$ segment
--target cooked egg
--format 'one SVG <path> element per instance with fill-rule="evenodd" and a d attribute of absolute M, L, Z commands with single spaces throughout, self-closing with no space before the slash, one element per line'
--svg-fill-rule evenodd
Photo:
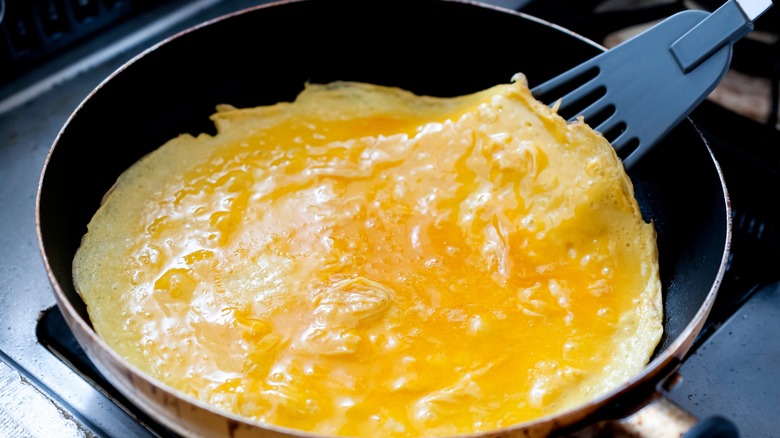
<path fill-rule="evenodd" d="M 329 435 L 388 437 L 442 436 L 494 430 L 572 409 L 625 383 L 646 365 L 662 334 L 661 294 L 654 226 L 642 219 L 630 180 L 608 141 L 581 121 L 569 123 L 532 96 L 522 74 L 510 81 L 469 95 L 445 98 L 416 95 L 402 89 L 355 82 L 308 84 L 293 102 L 243 109 L 222 105 L 212 117 L 217 135 L 177 136 L 124 171 L 92 219 L 74 261 L 74 280 L 97 334 L 128 361 L 162 383 L 204 403 L 258 422 Z"/>

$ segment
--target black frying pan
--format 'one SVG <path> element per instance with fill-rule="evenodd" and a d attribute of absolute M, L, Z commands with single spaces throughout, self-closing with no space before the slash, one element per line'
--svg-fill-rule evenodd
<path fill-rule="evenodd" d="M 214 132 L 209 116 L 221 102 L 244 108 L 292 100 L 306 83 L 350 80 L 403 87 L 420 95 L 455 96 L 478 91 L 507 81 L 518 71 L 526 74 L 531 87 L 599 53 L 603 48 L 570 32 L 528 16 L 475 3 L 436 0 L 394 1 L 336 0 L 309 0 L 276 3 L 232 14 L 177 35 L 137 57 L 106 80 L 75 111 L 55 141 L 42 173 L 38 194 L 37 219 L 40 248 L 60 309 L 81 345 L 110 382 L 148 414 L 181 434 L 240 435 L 296 434 L 288 430 L 262 426 L 214 410 L 157 383 L 117 355 L 92 331 L 85 306 L 72 285 L 71 262 L 92 215 L 120 173 L 141 157 L 180 133 Z M 727 195 L 721 173 L 708 147 L 692 123 L 686 121 L 629 172 L 645 219 L 653 221 L 657 229 L 665 313 L 665 334 L 650 364 L 632 382 L 579 409 L 501 431 L 501 436 L 557 434 L 583 427 L 603 427 L 602 421 L 625 415 L 658 396 L 652 389 L 675 369 L 697 336 L 714 300 L 724 270 L 730 239 L 730 215 Z"/>

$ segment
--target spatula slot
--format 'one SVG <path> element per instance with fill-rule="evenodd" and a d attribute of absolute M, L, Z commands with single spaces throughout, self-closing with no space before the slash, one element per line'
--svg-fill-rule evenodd
<path fill-rule="evenodd" d="M 567 120 L 573 120 L 587 108 L 607 94 L 607 90 L 605 86 L 599 86 L 583 94 L 579 93 L 575 96 L 563 96 L 558 112 L 560 116 Z"/>
<path fill-rule="evenodd" d="M 602 133 L 608 141 L 613 142 L 622 134 L 626 131 L 627 126 L 625 122 L 621 122 L 613 127 Z"/>
<path fill-rule="evenodd" d="M 598 111 L 591 115 L 585 115 L 585 121 L 587 124 L 595 129 L 599 129 L 601 125 L 616 113 L 616 107 L 610 104 L 602 108 L 599 108 Z"/>
<path fill-rule="evenodd" d="M 561 96 L 565 96 L 598 76 L 600 70 L 597 65 L 586 69 L 581 72 L 576 69 L 568 71 L 560 76 L 537 87 L 532 90 L 535 97 L 540 101 L 552 106 Z"/>
<path fill-rule="evenodd" d="M 621 148 L 616 150 L 618 157 L 625 162 L 631 154 L 637 150 L 641 144 L 639 138 L 633 137 L 624 144 Z M 630 165 L 634 164 L 631 160 Z"/>

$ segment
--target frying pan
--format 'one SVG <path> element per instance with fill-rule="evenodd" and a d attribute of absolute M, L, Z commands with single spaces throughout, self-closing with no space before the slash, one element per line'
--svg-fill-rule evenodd
<path fill-rule="evenodd" d="M 161 384 L 115 353 L 92 329 L 85 305 L 74 289 L 70 266 L 87 224 L 120 173 L 144 155 L 181 133 L 215 133 L 209 118 L 217 104 L 228 103 L 241 108 L 293 100 L 307 81 L 317 83 L 346 80 L 402 87 L 416 93 L 446 97 L 475 92 L 509 80 L 517 71 L 525 74 L 531 87 L 599 53 L 604 48 L 565 29 L 520 13 L 468 1 L 420 0 L 409 1 L 295 0 L 258 6 L 215 19 L 176 35 L 143 52 L 103 81 L 76 109 L 57 136 L 42 170 L 37 197 L 37 229 L 41 253 L 58 305 L 77 340 L 107 380 L 144 412 L 179 434 L 190 436 L 308 436 L 312 435 L 249 421 L 214 409 Z M 712 305 L 725 269 L 731 234 L 730 211 L 726 188 L 717 162 L 692 121 L 685 121 L 629 171 L 643 216 L 656 225 L 663 292 L 665 333 L 652 359 L 639 375 L 619 388 L 579 408 L 478 436 L 537 436 L 562 435 L 584 430 L 599 433 L 646 424 L 649 413 L 671 411 L 674 421 L 662 421 L 684 431 L 698 422 L 662 397 L 656 387 L 668 381 L 700 331 Z"/>

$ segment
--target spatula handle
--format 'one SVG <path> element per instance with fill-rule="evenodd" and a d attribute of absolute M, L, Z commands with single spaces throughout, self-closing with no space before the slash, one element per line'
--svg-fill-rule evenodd
<path fill-rule="evenodd" d="M 670 50 L 682 71 L 687 73 L 695 68 L 712 54 L 724 45 L 735 42 L 743 37 L 753 29 L 753 21 L 772 6 L 772 0 L 729 0 L 692 29 L 677 40 L 671 45 Z"/>

